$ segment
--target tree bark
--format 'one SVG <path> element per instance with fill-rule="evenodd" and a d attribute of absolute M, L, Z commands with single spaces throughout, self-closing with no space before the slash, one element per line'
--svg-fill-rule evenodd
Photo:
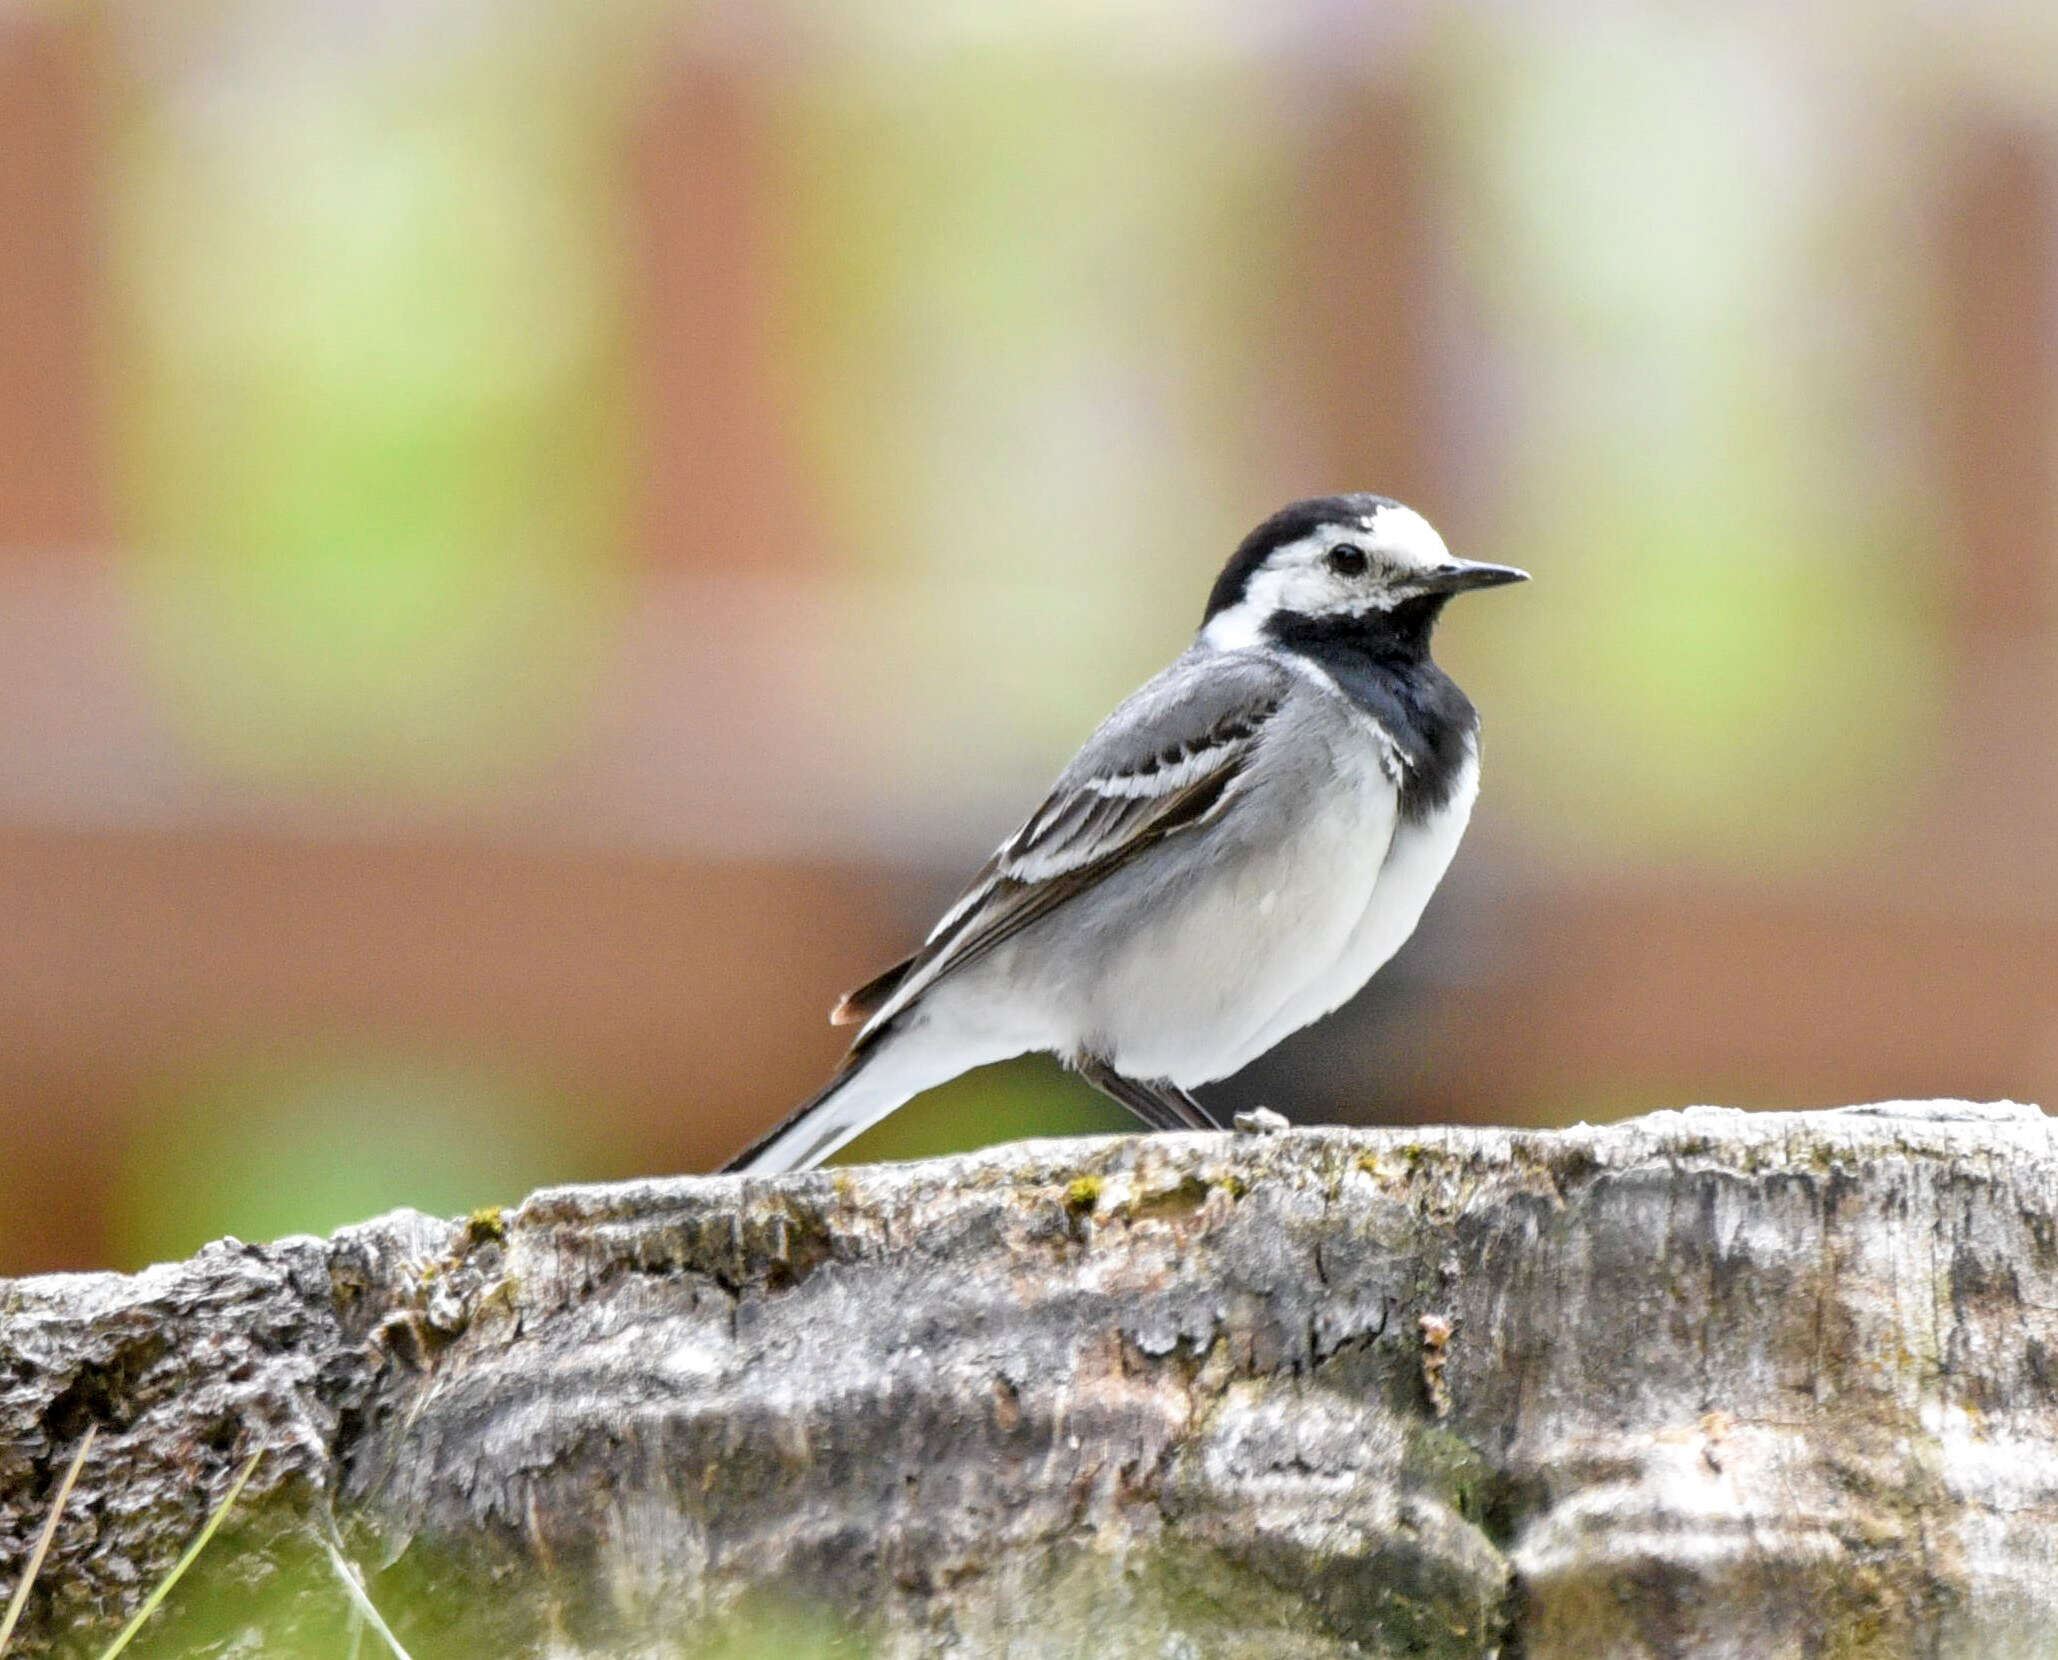
<path fill-rule="evenodd" d="M 14 1583 L 81 1434 L 99 1426 L 15 1651 L 89 1654 L 184 1549 L 250 1452 L 264 1455 L 232 1521 L 152 1624 L 163 1653 L 349 1652 L 350 1610 L 323 1540 L 363 1564 L 367 1593 L 414 1655 L 795 1654 L 1220 1657 L 1468 1656 L 2025 1657 L 2058 1653 L 2058 1146 L 2035 1108 L 1925 1102 L 1781 1116 L 1702 1109 L 1567 1131 L 1333 1130 L 1030 1143 L 942 1161 L 776 1179 L 690 1178 L 543 1191 L 513 1212 L 446 1223 L 403 1211 L 323 1240 L 215 1244 L 184 1264 L 0 1283 L 0 1587 Z"/>

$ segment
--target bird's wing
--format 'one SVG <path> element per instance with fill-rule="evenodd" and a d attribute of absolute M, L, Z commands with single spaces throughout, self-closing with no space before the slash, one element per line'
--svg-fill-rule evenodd
<path fill-rule="evenodd" d="M 1035 812 L 995 853 L 917 953 L 848 996 L 831 1018 L 841 1023 L 866 1022 L 860 1041 L 876 1032 L 937 981 L 977 960 L 1161 840 L 1206 823 L 1226 808 L 1289 684 L 1287 672 L 1255 655 L 1194 653 L 1182 658 L 1117 709 L 1082 749 Z"/>

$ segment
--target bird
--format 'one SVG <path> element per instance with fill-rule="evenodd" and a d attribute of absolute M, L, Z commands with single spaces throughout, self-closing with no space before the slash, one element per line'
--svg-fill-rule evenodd
<path fill-rule="evenodd" d="M 1479 719 L 1472 702 L 1431 657 L 1431 635 L 1448 601 L 1460 592 L 1528 580 L 1520 568 L 1456 558 L 1424 516 L 1388 497 L 1358 492 L 1295 501 L 1269 516 L 1241 541 L 1211 587 L 1198 632 L 1185 652 L 1116 708 L 912 954 L 844 996 L 830 1020 L 860 1029 L 825 1087 L 723 1168 L 767 1175 L 812 1168 L 917 1094 L 976 1067 L 1031 1052 L 1049 1052 L 1154 1130 L 1219 1128 L 1191 1090 L 1227 1076 L 1352 997 L 1409 937 L 1458 848 L 1479 791 Z"/>

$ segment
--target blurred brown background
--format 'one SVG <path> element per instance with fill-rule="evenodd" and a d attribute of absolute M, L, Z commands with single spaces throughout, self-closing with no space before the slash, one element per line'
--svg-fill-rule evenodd
<path fill-rule="evenodd" d="M 767 4 L 280 0 L 73 7 L 0 0 L 0 1273 L 180 1255 L 215 1233 L 325 1228 L 401 1202 L 453 1210 L 557 1179 L 710 1167 L 815 1084 L 841 1046 L 822 1016 L 835 994 L 903 951 L 1111 703 L 1181 646 L 1234 539 L 1285 498 L 1369 487 L 1420 505 L 1464 554 L 1523 563 L 1539 580 L 1454 615 L 1440 652 L 1486 711 L 1489 779 L 1471 840 L 1418 938 L 1357 1005 L 1218 1092 L 1312 1118 L 1558 1121 L 1696 1101 L 1786 1107 L 1928 1093 L 2058 1098 L 2058 23 L 2048 8 L 1545 6 Z M 852 1149 L 871 1157 L 1120 1123 L 1047 1064 L 1024 1064 L 943 1091 Z"/>

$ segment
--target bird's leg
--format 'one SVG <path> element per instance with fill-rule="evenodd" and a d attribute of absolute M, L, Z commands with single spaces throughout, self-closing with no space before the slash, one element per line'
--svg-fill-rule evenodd
<path fill-rule="evenodd" d="M 1223 1127 L 1219 1119 L 1195 1097 L 1183 1088 L 1166 1080 L 1158 1080 L 1146 1086 L 1159 1093 L 1180 1116 L 1186 1126 L 1197 1129 L 1219 1129 Z"/>
<path fill-rule="evenodd" d="M 1184 1127 L 1169 1106 L 1140 1083 L 1124 1076 L 1100 1060 L 1081 1056 L 1073 1062 L 1075 1070 L 1092 1086 L 1127 1109 L 1153 1129 L 1166 1130 Z"/>
<path fill-rule="evenodd" d="M 1126 1077 L 1104 1061 L 1090 1056 L 1077 1059 L 1074 1067 L 1088 1083 L 1135 1114 L 1153 1129 L 1167 1130 L 1219 1128 L 1211 1116 L 1189 1093 L 1167 1081 L 1144 1081 Z"/>

